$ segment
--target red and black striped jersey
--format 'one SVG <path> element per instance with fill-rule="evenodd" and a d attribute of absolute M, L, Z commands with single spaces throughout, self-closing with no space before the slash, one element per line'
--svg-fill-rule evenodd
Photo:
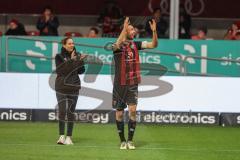
<path fill-rule="evenodd" d="M 127 41 L 122 44 L 119 49 L 113 52 L 114 53 L 115 73 L 114 83 L 116 83 L 122 85 L 130 85 L 139 84 L 141 81 L 140 62 L 139 54 L 138 50 L 142 50 L 142 42 L 138 41 Z"/>

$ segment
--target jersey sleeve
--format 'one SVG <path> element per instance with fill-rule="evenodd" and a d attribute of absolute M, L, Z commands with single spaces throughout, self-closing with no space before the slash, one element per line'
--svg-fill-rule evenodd
<path fill-rule="evenodd" d="M 141 41 L 136 41 L 134 42 L 138 50 L 142 50 L 146 48 L 143 47 L 143 42 Z"/>

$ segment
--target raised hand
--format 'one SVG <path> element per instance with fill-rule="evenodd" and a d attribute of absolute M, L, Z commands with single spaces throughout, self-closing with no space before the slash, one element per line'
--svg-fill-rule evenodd
<path fill-rule="evenodd" d="M 80 60 L 85 60 L 83 59 L 87 58 L 88 55 L 82 54 L 81 53 Z"/>
<path fill-rule="evenodd" d="M 130 23 L 129 18 L 130 17 L 126 17 L 124 21 L 124 24 L 123 29 L 127 29 Z"/>
<path fill-rule="evenodd" d="M 71 59 L 76 60 L 77 58 L 77 54 L 76 56 L 75 49 L 71 54 Z"/>
<path fill-rule="evenodd" d="M 118 38 L 116 44 L 115 42 L 115 46 L 113 46 L 113 50 L 116 50 L 120 48 L 120 44 L 124 41 L 126 40 L 127 36 L 127 29 L 130 23 L 129 18 L 130 17 L 126 17 L 124 21 L 123 28 Z"/>
<path fill-rule="evenodd" d="M 153 32 L 157 31 L 156 30 L 156 22 L 153 18 L 152 21 L 149 21 L 150 27 Z"/>

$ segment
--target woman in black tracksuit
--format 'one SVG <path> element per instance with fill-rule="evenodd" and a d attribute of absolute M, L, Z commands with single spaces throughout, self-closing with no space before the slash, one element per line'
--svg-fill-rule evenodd
<path fill-rule="evenodd" d="M 57 77 L 55 83 L 55 87 L 58 104 L 59 131 L 60 136 L 57 142 L 59 144 L 64 144 L 68 145 L 73 144 L 71 139 L 73 127 L 74 119 L 75 116 L 74 113 L 78 99 L 79 91 L 81 87 L 79 75 L 85 72 L 84 61 L 83 62 L 84 56 L 78 53 L 77 52 L 74 46 L 74 43 L 72 38 L 68 37 L 62 40 L 62 45 L 61 53 L 57 54 L 55 58 L 56 68 Z M 67 130 L 66 139 L 65 137 L 65 120 L 67 120 Z"/>

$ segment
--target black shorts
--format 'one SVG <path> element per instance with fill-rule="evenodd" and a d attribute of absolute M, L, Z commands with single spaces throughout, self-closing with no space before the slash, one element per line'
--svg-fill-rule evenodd
<path fill-rule="evenodd" d="M 114 109 L 117 109 L 121 110 L 126 108 L 128 104 L 129 105 L 137 105 L 138 99 L 138 84 L 132 85 L 124 85 L 114 84 L 113 87 L 113 92 L 112 105 Z"/>

